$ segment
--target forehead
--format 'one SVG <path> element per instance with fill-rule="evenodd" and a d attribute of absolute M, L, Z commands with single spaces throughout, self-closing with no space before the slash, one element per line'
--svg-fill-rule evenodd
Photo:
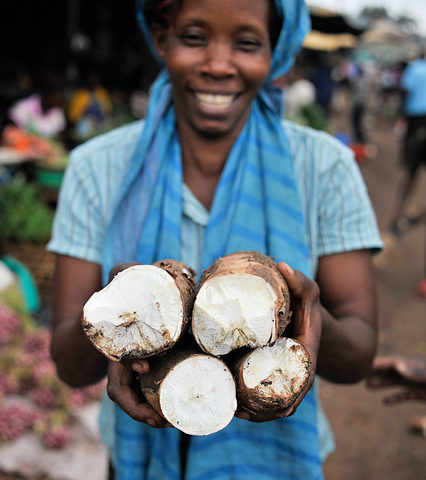
<path fill-rule="evenodd" d="M 197 20 L 215 24 L 220 26 L 224 26 L 231 23 L 235 24 L 251 26 L 264 29 L 268 29 L 269 8 L 269 0 L 183 0 L 178 11 L 176 20 Z"/>

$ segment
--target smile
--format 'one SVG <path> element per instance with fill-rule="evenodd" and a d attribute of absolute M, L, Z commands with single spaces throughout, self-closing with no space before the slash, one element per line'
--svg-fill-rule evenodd
<path fill-rule="evenodd" d="M 230 106 L 237 96 L 236 94 L 214 94 L 208 93 L 194 92 L 195 97 L 202 107 L 207 108 L 211 110 L 218 111 L 226 110 Z"/>

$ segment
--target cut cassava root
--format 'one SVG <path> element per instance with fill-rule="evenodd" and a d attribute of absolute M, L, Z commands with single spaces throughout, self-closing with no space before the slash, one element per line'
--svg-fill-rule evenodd
<path fill-rule="evenodd" d="M 141 389 L 146 399 L 157 412 L 176 428 L 190 435 L 208 435 L 216 432 L 226 427 L 232 419 L 237 407 L 235 380 L 230 370 L 223 361 L 213 356 L 198 352 L 194 345 L 182 347 L 182 342 L 176 347 L 159 356 L 153 358 L 150 362 L 150 371 L 146 374 L 140 376 Z"/>
<path fill-rule="evenodd" d="M 218 259 L 203 273 L 194 305 L 192 317 L 192 331 L 197 342 L 203 351 L 218 356 L 227 354 L 237 348 L 246 346 L 254 348 L 273 344 L 283 332 L 290 319 L 289 308 L 290 300 L 288 288 L 273 259 L 258 252 L 237 252 Z"/>
<path fill-rule="evenodd" d="M 173 346 L 178 340 L 184 331 L 191 314 L 195 291 L 195 273 L 181 262 L 170 260 L 163 260 L 150 265 L 134 265 L 120 272 L 100 291 L 93 294 L 84 306 L 82 322 L 84 331 L 95 347 L 111 360 L 119 361 L 125 359 L 142 359 L 159 353 Z"/>
<path fill-rule="evenodd" d="M 256 413 L 265 412 L 281 412 L 293 404 L 306 386 L 310 376 L 311 363 L 309 354 L 301 343 L 293 339 L 283 337 L 278 339 L 273 346 L 260 347 L 248 352 L 238 353 L 234 356 L 232 368 L 237 384 L 239 403 L 248 410 Z"/>

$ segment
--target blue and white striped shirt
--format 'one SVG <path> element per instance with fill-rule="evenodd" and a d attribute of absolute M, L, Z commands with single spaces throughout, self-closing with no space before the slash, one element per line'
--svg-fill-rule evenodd
<path fill-rule="evenodd" d="M 376 249 L 382 245 L 371 203 L 358 167 L 353 157 L 352 152 L 326 133 L 283 121 L 284 129 L 288 137 L 306 223 L 311 254 L 311 270 L 313 278 L 317 266 L 318 258 L 324 255 L 359 249 Z M 143 121 L 138 121 L 93 139 L 73 151 L 61 190 L 51 239 L 48 245 L 49 250 L 101 264 L 104 238 L 121 181 L 142 129 Z M 208 218 L 208 212 L 199 213 L 203 206 L 194 207 L 194 202 L 188 201 L 184 203 L 184 218 L 182 240 L 183 257 L 192 268 L 199 266 L 198 247 L 202 246 L 202 234 L 193 229 L 198 225 L 204 227 Z"/>

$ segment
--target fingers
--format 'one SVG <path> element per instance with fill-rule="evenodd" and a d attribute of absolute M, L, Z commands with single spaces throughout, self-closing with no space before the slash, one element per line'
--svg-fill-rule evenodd
<path fill-rule="evenodd" d="M 290 327 L 292 333 L 292 337 L 299 341 L 304 345 L 311 357 L 313 363 L 314 371 L 316 366 L 316 360 L 318 353 L 322 327 L 321 309 L 319 299 L 319 287 L 315 282 L 307 277 L 301 272 L 293 269 L 287 264 L 283 262 L 279 262 L 276 266 L 286 281 L 291 294 L 293 315 Z"/>
<path fill-rule="evenodd" d="M 283 276 L 287 283 L 292 294 L 300 298 L 304 297 L 309 296 L 310 300 L 313 301 L 319 298 L 319 289 L 316 283 L 307 277 L 301 272 L 296 270 L 295 270 L 286 263 L 284 262 L 277 263 L 277 267 L 280 272 Z"/>
<path fill-rule="evenodd" d="M 417 391 L 413 389 L 407 389 L 405 390 L 399 391 L 389 395 L 383 398 L 383 403 L 387 404 L 388 405 L 394 405 L 408 401 L 413 400 L 419 400 L 419 396 Z"/>
<path fill-rule="evenodd" d="M 386 357 L 376 357 L 373 364 L 372 373 L 367 381 L 368 387 L 377 388 L 392 385 L 397 385 L 426 384 L 426 362 L 422 359 L 414 359 L 395 356 L 390 356 Z"/>
<path fill-rule="evenodd" d="M 396 363 L 395 367 L 397 371 L 402 377 L 411 382 L 416 383 L 422 383 L 426 384 L 426 361 L 422 359 L 405 359 L 401 357 Z"/>
<path fill-rule="evenodd" d="M 235 416 L 241 419 L 248 420 L 250 420 L 251 417 L 250 413 L 242 409 L 237 409 L 236 413 L 235 411 Z"/>
<path fill-rule="evenodd" d="M 235 416 L 242 419 L 252 421 L 250 422 L 260 423 L 286 417 L 292 416 L 296 411 L 303 399 L 310 389 L 313 383 L 309 383 L 306 387 L 291 405 L 284 409 L 279 411 L 261 412 L 257 412 L 249 411 L 243 407 L 240 406 L 236 411 Z"/>
<path fill-rule="evenodd" d="M 259 413 L 249 412 L 243 409 L 238 409 L 235 414 L 236 417 L 256 423 L 261 423 L 287 417 L 292 415 L 296 411 L 296 407 L 292 405 L 288 408 L 284 410 L 277 412 L 269 412 L 263 413 L 265 412 Z"/>
<path fill-rule="evenodd" d="M 169 425 L 159 414 L 155 412 L 151 406 L 145 402 L 139 389 L 139 385 L 135 373 L 119 363 L 110 361 L 108 369 L 108 376 L 107 391 L 108 395 L 113 401 L 119 405 L 122 410 L 135 420 L 146 423 L 154 427 L 161 428 Z"/>
<path fill-rule="evenodd" d="M 394 386 L 399 384 L 398 379 L 392 373 L 384 372 L 380 374 L 374 373 L 367 378 L 366 381 L 367 386 L 372 389 L 376 389 L 385 388 L 390 386 Z"/>
<path fill-rule="evenodd" d="M 139 374 L 144 374 L 148 373 L 150 368 L 147 360 L 123 360 L 121 363 L 128 369 L 138 373 Z"/>
<path fill-rule="evenodd" d="M 388 370 L 394 367 L 399 358 L 400 357 L 392 356 L 379 356 L 374 359 L 373 366 L 373 370 L 376 371 Z"/>

